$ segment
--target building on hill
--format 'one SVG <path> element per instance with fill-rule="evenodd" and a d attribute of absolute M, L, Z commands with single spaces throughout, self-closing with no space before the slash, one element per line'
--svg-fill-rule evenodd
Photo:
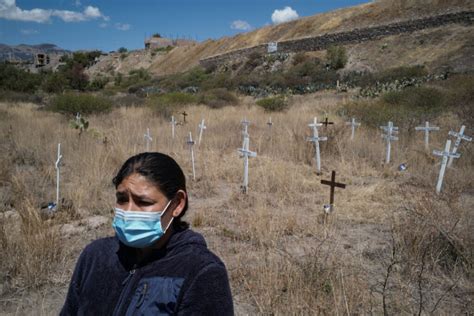
<path fill-rule="evenodd" d="M 153 49 L 170 47 L 183 46 L 188 46 L 193 44 L 197 42 L 193 40 L 183 39 L 174 39 L 164 38 L 160 36 L 152 36 L 152 37 L 145 40 L 145 49 Z"/>

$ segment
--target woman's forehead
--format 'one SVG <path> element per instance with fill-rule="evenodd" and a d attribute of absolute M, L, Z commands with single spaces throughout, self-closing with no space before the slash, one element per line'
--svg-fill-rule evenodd
<path fill-rule="evenodd" d="M 147 179 L 146 177 L 137 173 L 133 173 L 125 178 L 123 180 L 117 187 L 117 191 L 129 191 L 133 194 L 137 195 L 150 194 L 155 194 L 164 195 L 155 184 Z"/>

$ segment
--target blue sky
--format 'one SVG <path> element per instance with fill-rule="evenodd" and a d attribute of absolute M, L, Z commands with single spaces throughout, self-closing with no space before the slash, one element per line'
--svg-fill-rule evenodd
<path fill-rule="evenodd" d="M 290 20 L 368 2 L 368 0 L 209 0 L 93 0 L 43 0 L 39 1 L 25 0 L 0 0 L 0 42 L 8 45 L 52 43 L 69 50 L 90 49 L 99 49 L 105 51 L 117 50 L 121 46 L 131 49 L 143 48 L 144 39 L 154 33 L 158 33 L 168 37 L 184 37 L 198 40 L 215 39 L 225 36 L 230 36 L 271 24 L 277 24 Z"/>

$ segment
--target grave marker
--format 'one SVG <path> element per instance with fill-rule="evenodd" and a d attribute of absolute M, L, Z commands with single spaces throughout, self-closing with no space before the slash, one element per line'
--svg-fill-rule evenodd
<path fill-rule="evenodd" d="M 57 175 L 56 180 L 57 180 L 56 193 L 56 206 L 60 205 L 59 204 L 59 196 L 60 178 L 60 165 L 63 157 L 61 154 L 61 145 L 62 144 L 58 143 L 57 155 L 57 159 L 55 163 L 55 167 Z"/>
<path fill-rule="evenodd" d="M 321 137 L 319 136 L 317 127 L 322 126 L 322 123 L 317 123 L 317 118 L 315 117 L 313 121 L 313 123 L 307 125 L 312 128 L 313 134 L 313 136 L 307 138 L 307 141 L 312 142 L 314 143 L 315 149 L 315 157 L 317 169 L 317 173 L 320 174 L 321 172 L 320 152 L 319 141 L 327 141 L 327 137 Z"/>
<path fill-rule="evenodd" d="M 333 125 L 334 123 L 335 122 L 330 122 L 328 121 L 328 117 L 326 116 L 324 121 L 321 122 L 321 124 L 325 125 L 326 129 L 328 126 L 329 125 Z"/>
<path fill-rule="evenodd" d="M 447 140 L 446 144 L 445 149 L 444 151 L 439 151 L 435 150 L 434 149 L 433 154 L 438 156 L 442 156 L 442 161 L 440 171 L 436 188 L 436 193 L 440 193 L 446 168 L 448 157 L 451 159 L 454 158 L 459 158 L 460 156 L 461 155 L 450 151 L 451 144 L 451 140 Z"/>
<path fill-rule="evenodd" d="M 171 122 L 172 132 L 172 139 L 176 138 L 175 137 L 175 128 L 177 123 L 175 117 L 173 116 L 172 115 L 171 120 L 170 124 Z"/>
<path fill-rule="evenodd" d="M 334 208 L 334 195 L 335 189 L 336 187 L 340 188 L 345 189 L 346 185 L 342 183 L 338 183 L 335 181 L 336 175 L 336 171 L 333 170 L 331 176 L 331 181 L 325 180 L 321 180 L 321 184 L 328 185 L 330 186 L 330 201 L 329 205 L 325 205 L 324 208 L 325 212 L 328 213 L 332 212 Z"/>
<path fill-rule="evenodd" d="M 244 158 L 244 173 L 243 184 L 241 188 L 243 193 L 246 194 L 248 190 L 248 161 L 250 156 L 252 158 L 257 157 L 257 153 L 249 150 L 249 136 L 247 133 L 245 136 L 244 134 L 244 139 L 242 148 L 238 149 L 238 151 L 240 154 L 241 158 Z"/>
<path fill-rule="evenodd" d="M 152 140 L 152 138 L 150 134 L 149 128 L 147 128 L 147 132 L 148 133 L 144 134 L 146 149 L 146 153 L 147 152 L 149 151 L 149 144 Z"/>
<path fill-rule="evenodd" d="M 191 160 L 192 164 L 193 180 L 195 180 L 195 171 L 194 154 L 193 147 L 195 143 L 196 142 L 192 139 L 192 135 L 190 131 L 189 133 L 189 137 L 186 143 L 190 146 Z"/>
<path fill-rule="evenodd" d="M 456 154 L 459 146 L 462 140 L 464 140 L 470 142 L 472 141 L 472 138 L 468 136 L 464 135 L 465 127 L 465 125 L 462 125 L 460 130 L 459 133 L 457 133 L 453 131 L 449 131 L 449 135 L 456 137 L 456 140 L 453 149 L 452 153 L 455 154 Z M 453 160 L 453 158 L 457 158 L 455 157 L 450 157 L 448 163 L 448 167 L 451 167 Z"/>
<path fill-rule="evenodd" d="M 272 121 L 271 117 L 269 117 L 269 119 L 266 124 L 267 124 L 271 131 L 271 129 L 273 124 Z"/>
<path fill-rule="evenodd" d="M 393 127 L 393 122 L 389 121 L 387 126 L 380 126 L 381 130 L 382 128 L 386 134 L 382 134 L 382 137 L 386 140 L 387 144 L 386 155 L 386 164 L 390 163 L 391 147 L 391 141 L 397 141 L 398 137 L 391 135 L 393 134 L 397 134 L 398 132 L 398 127 Z"/>
<path fill-rule="evenodd" d="M 204 123 L 204 119 L 202 119 L 201 123 L 198 125 L 199 129 L 199 137 L 198 144 L 200 145 L 202 137 L 203 131 L 203 130 L 207 128 Z"/>
<path fill-rule="evenodd" d="M 361 123 L 356 123 L 356 122 L 355 118 L 352 118 L 351 122 L 346 122 L 346 125 L 350 125 L 351 127 L 351 140 L 353 140 L 355 135 L 355 128 L 361 125 Z"/>
<path fill-rule="evenodd" d="M 183 115 L 183 119 L 184 125 L 186 122 L 186 116 L 187 116 L 189 115 L 185 112 L 187 111 L 184 111 L 180 114 Z"/>
<path fill-rule="evenodd" d="M 426 120 L 424 128 L 423 126 L 415 127 L 415 130 L 420 131 L 424 131 L 425 133 L 425 146 L 426 150 L 429 150 L 429 133 L 432 131 L 437 131 L 441 128 L 434 126 L 429 126 L 429 122 L 427 121 Z"/>

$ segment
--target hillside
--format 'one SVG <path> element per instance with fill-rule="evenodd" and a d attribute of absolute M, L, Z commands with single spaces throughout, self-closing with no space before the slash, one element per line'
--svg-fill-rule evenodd
<path fill-rule="evenodd" d="M 35 54 L 40 53 L 44 53 L 54 55 L 61 55 L 70 53 L 70 51 L 61 48 L 53 44 L 47 44 L 49 43 L 34 45 L 30 45 L 22 44 L 14 46 L 10 46 L 5 44 L 0 44 L 0 61 L 6 61 L 26 63 L 33 63 Z"/>
<path fill-rule="evenodd" d="M 263 27 L 254 31 L 216 40 L 208 40 L 201 43 L 186 47 L 178 47 L 166 54 L 157 54 L 153 57 L 151 52 L 143 51 L 133 52 L 145 58 L 130 58 L 119 60 L 118 55 L 113 58 L 104 59 L 88 72 L 93 75 L 104 71 L 109 72 L 113 70 L 126 73 L 126 70 L 142 67 L 148 69 L 152 74 L 163 75 L 186 71 L 199 64 L 200 59 L 245 47 L 249 47 L 274 41 L 280 41 L 345 31 L 418 18 L 424 16 L 474 9 L 474 3 L 466 0 L 453 0 L 447 1 L 431 0 L 403 0 L 389 1 L 383 0 L 312 16 L 274 26 Z M 472 56 L 472 24 L 470 25 L 451 25 L 436 29 L 419 31 L 412 34 L 398 35 L 372 42 L 349 46 L 351 54 L 349 67 L 378 69 L 395 64 L 424 64 L 429 68 L 449 67 L 459 70 L 460 60 L 469 60 L 468 56 Z M 380 44 L 385 46 L 385 42 L 392 43 L 390 54 L 380 53 Z M 464 67 L 472 70 L 472 62 L 468 62 Z"/>

